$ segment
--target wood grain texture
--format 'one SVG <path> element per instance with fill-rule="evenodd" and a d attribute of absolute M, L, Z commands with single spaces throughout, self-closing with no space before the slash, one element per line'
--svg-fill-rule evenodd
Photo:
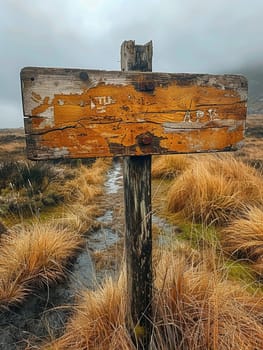
<path fill-rule="evenodd" d="M 28 155 L 32 159 L 73 158 L 84 158 L 89 157 L 158 154 L 199 152 L 232 150 L 238 147 L 244 135 L 247 95 L 247 81 L 243 76 L 223 75 L 177 74 L 142 72 L 118 72 L 71 69 L 25 68 L 21 71 L 21 80 Z M 148 142 L 143 141 L 145 134 Z"/>
<path fill-rule="evenodd" d="M 123 160 L 123 171 L 125 214 L 125 241 L 127 276 L 127 302 L 126 325 L 138 350 L 146 350 L 150 349 L 153 322 L 152 307 L 152 294 L 153 284 L 152 261 L 152 220 L 151 197 L 151 155 L 146 155 L 142 156 L 126 156 Z M 121 48 L 121 67 L 125 70 L 152 70 L 152 42 L 145 45 L 135 45 L 135 41 L 123 41 Z M 145 146 L 151 143 L 152 137 L 146 134 L 140 141 Z"/>
<path fill-rule="evenodd" d="M 135 156 L 125 157 L 124 162 L 123 177 L 125 193 L 125 222 L 126 224 L 125 237 L 127 276 L 127 308 L 126 321 L 127 327 L 136 343 L 138 349 L 148 349 L 150 343 L 152 331 L 152 290 L 153 286 L 152 271 L 152 237 L 151 196 L 151 155 L 141 157 Z"/>
<path fill-rule="evenodd" d="M 143 45 L 136 45 L 134 40 L 129 40 L 123 42 L 121 46 L 121 71 L 136 71 L 151 72 L 152 70 L 153 45 L 151 41 Z"/>

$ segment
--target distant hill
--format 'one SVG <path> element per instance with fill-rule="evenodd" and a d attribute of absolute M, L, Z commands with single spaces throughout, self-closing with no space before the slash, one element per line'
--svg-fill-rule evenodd
<path fill-rule="evenodd" d="M 234 72 L 234 73 L 238 73 L 244 75 L 248 80 L 249 93 L 248 104 L 248 113 L 251 114 L 263 114 L 263 65 L 257 65 L 253 66 L 240 68 L 238 72 Z"/>

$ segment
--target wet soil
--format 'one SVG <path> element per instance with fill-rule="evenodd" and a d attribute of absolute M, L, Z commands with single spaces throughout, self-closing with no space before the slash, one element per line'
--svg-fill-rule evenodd
<path fill-rule="evenodd" d="M 100 200 L 100 204 L 103 214 L 97 218 L 97 222 L 96 229 L 89 233 L 87 243 L 93 260 L 96 279 L 96 283 L 101 283 L 106 276 L 113 276 L 118 273 L 122 258 L 123 246 L 124 224 L 123 193 L 122 165 L 120 161 L 116 160 L 113 160 L 112 167 L 108 172 L 105 184 L 105 194 Z"/>

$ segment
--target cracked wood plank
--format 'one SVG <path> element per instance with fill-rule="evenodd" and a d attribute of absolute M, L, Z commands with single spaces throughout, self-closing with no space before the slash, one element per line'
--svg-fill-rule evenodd
<path fill-rule="evenodd" d="M 21 82 L 28 157 L 36 160 L 62 158 L 81 158 L 107 156 L 139 155 L 223 151 L 237 149 L 244 137 L 247 96 L 247 82 L 244 77 L 231 75 L 172 74 L 166 73 L 106 71 L 71 69 L 30 68 L 24 68 L 21 72 Z"/>

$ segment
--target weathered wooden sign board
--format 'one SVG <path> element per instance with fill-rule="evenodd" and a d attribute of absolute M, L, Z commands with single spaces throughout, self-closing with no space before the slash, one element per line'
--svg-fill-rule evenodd
<path fill-rule="evenodd" d="M 244 136 L 247 94 L 247 81 L 243 76 L 222 75 L 178 74 L 104 71 L 71 69 L 25 68 L 21 71 L 22 92 L 28 155 L 29 159 L 76 158 L 135 155 L 182 153 L 232 150 L 238 147 Z"/>

